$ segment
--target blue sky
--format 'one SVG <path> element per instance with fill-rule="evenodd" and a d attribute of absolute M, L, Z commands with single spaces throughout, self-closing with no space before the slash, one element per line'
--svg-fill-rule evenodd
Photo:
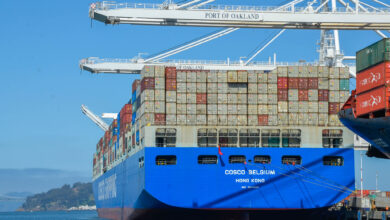
<path fill-rule="evenodd" d="M 219 29 L 212 28 L 134 26 L 126 25 L 116 26 L 106 25 L 93 21 L 91 26 L 91 21 L 88 16 L 88 6 L 93 1 L 71 0 L 65 1 L 39 0 L 25 1 L 0 1 L 2 16 L 0 39 L 1 78 L 0 83 L 0 168 L 52 168 L 68 170 L 90 171 L 92 162 L 92 154 L 95 150 L 95 145 L 103 132 L 81 113 L 80 105 L 85 104 L 97 113 L 119 111 L 122 105 L 129 100 L 132 80 L 137 76 L 125 75 L 92 75 L 87 72 L 81 72 L 78 66 L 79 60 L 86 57 L 132 58 L 141 52 L 152 54 Z M 279 30 L 242 29 L 229 35 L 172 57 L 180 59 L 202 59 L 223 60 L 228 57 L 235 60 L 247 55 L 265 39 Z M 284 34 L 260 54 L 255 60 L 266 60 L 276 52 L 278 61 L 293 61 L 303 60 L 312 61 L 317 60 L 316 43 L 319 39 L 319 30 L 287 30 Z M 342 49 L 346 55 L 354 55 L 355 51 L 380 39 L 378 35 L 372 31 L 341 31 L 340 36 Z M 367 176 L 374 173 L 378 170 L 381 179 L 385 184 L 390 181 L 390 175 L 385 176 L 385 167 L 390 165 L 389 161 L 374 159 L 367 159 Z M 217 1 L 217 3 L 230 4 L 238 2 L 231 0 Z M 253 4 L 253 1 L 241 0 L 241 4 Z M 264 4 L 265 0 L 258 0 L 256 4 Z M 390 183 L 382 186 L 390 190 Z M 161 1 L 148 1 L 144 2 L 163 2 Z"/>

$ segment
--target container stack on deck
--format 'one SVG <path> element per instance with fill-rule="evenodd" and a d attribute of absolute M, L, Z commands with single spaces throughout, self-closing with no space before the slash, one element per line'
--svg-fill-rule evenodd
<path fill-rule="evenodd" d="M 390 116 L 390 73 L 390 39 L 383 39 L 357 52 L 356 56 L 357 58 L 356 95 L 356 116 L 363 117 Z"/>

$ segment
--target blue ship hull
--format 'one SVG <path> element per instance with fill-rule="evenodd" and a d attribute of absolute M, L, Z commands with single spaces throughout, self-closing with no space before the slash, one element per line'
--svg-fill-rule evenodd
<path fill-rule="evenodd" d="M 390 159 L 390 117 L 370 118 L 355 118 L 352 112 L 352 108 L 348 108 L 346 109 L 340 110 L 339 115 L 340 121 L 348 128 L 371 144 L 371 146 L 368 152 L 368 156 L 374 156 L 374 157 Z"/>
<path fill-rule="evenodd" d="M 218 154 L 218 148 L 190 148 L 186 147 L 167 148 L 147 147 L 126 159 L 93 181 L 93 189 L 99 216 L 114 219 L 134 219 L 140 214 L 151 213 L 157 210 L 162 212 L 176 210 L 207 212 L 213 211 L 222 213 L 227 212 L 244 212 L 265 213 L 270 210 L 281 212 L 280 210 L 314 210 L 331 206 L 348 196 L 354 188 L 355 179 L 354 172 L 354 149 L 343 148 L 222 148 L 223 156 Z M 161 155 L 177 155 L 177 165 L 156 165 L 155 157 Z M 344 158 L 344 166 L 327 166 L 323 164 L 323 156 L 340 156 Z M 298 155 L 302 157 L 302 165 L 284 165 L 281 158 L 286 155 Z M 218 164 L 198 164 L 198 155 L 218 155 L 218 160 Z M 245 155 L 248 162 L 244 164 L 230 164 L 229 155 Z M 252 162 L 255 155 L 269 155 L 271 159 L 271 164 L 260 164 Z M 144 164 L 139 160 L 144 156 Z"/>

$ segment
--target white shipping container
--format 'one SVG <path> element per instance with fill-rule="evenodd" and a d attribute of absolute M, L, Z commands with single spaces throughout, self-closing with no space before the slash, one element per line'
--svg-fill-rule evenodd
<path fill-rule="evenodd" d="M 155 109 L 155 111 L 153 112 L 158 113 L 165 113 L 165 102 L 163 101 L 155 101 L 154 105 Z"/>
<path fill-rule="evenodd" d="M 238 116 L 236 115 L 228 115 L 228 125 L 230 125 L 234 126 L 238 125 Z"/>
<path fill-rule="evenodd" d="M 197 123 L 197 119 L 196 115 L 194 115 L 188 114 L 190 115 L 186 115 L 187 122 L 186 120 L 187 125 L 196 125 Z"/>
<path fill-rule="evenodd" d="M 161 77 L 165 77 L 165 67 L 163 66 L 155 66 L 155 76 L 156 78 Z"/>
<path fill-rule="evenodd" d="M 230 104 L 237 104 L 238 101 L 237 94 L 228 94 L 227 97 L 227 102 Z"/>
<path fill-rule="evenodd" d="M 270 126 L 274 126 L 278 125 L 278 115 L 268 115 L 268 125 Z"/>
<path fill-rule="evenodd" d="M 204 113 L 204 115 L 196 115 L 196 124 L 199 125 L 207 125 L 207 117 Z"/>
<path fill-rule="evenodd" d="M 207 83 L 207 93 L 217 93 L 218 91 L 217 87 L 217 83 Z"/>
<path fill-rule="evenodd" d="M 307 101 L 299 101 L 298 104 L 299 112 L 302 113 L 308 113 L 309 111 L 309 105 Z"/>
<path fill-rule="evenodd" d="M 268 94 L 277 94 L 278 89 L 277 88 L 277 84 L 268 84 Z"/>
<path fill-rule="evenodd" d="M 155 78 L 155 89 L 160 89 L 165 90 L 165 78 L 162 78 L 158 77 L 160 78 Z"/>
<path fill-rule="evenodd" d="M 246 116 L 247 112 L 247 105 L 245 104 L 246 105 L 240 104 L 238 104 L 237 107 L 237 111 L 239 115 L 243 115 L 244 113 Z"/>
<path fill-rule="evenodd" d="M 187 91 L 187 83 L 183 82 L 177 82 L 177 90 L 176 90 L 179 94 L 179 92 L 182 93 L 186 93 Z"/>
<path fill-rule="evenodd" d="M 217 89 L 218 93 L 222 93 L 227 94 L 228 92 L 228 84 L 226 83 L 218 83 L 217 85 Z"/>
<path fill-rule="evenodd" d="M 196 92 L 199 93 L 206 93 L 207 91 L 207 84 L 202 82 L 201 83 L 197 82 L 199 83 L 196 83 Z"/>
<path fill-rule="evenodd" d="M 309 113 L 308 116 L 308 125 L 310 125 L 314 126 L 318 125 L 318 114 L 316 113 Z"/>
<path fill-rule="evenodd" d="M 247 115 L 238 115 L 237 120 L 237 125 L 242 126 L 246 126 L 248 123 L 247 119 Z"/>
<path fill-rule="evenodd" d="M 207 73 L 207 82 L 210 83 L 217 83 L 218 81 L 217 72 L 215 71 L 211 71 Z"/>
<path fill-rule="evenodd" d="M 165 101 L 165 90 L 159 90 L 158 89 L 154 90 L 155 92 L 155 101 Z"/>
<path fill-rule="evenodd" d="M 143 103 L 147 101 L 154 101 L 154 90 L 152 89 L 145 89 L 141 94 L 141 103 Z"/>
<path fill-rule="evenodd" d="M 278 104 L 278 112 L 283 113 L 287 113 L 289 110 L 288 106 L 288 102 L 286 101 L 279 101 Z"/>
<path fill-rule="evenodd" d="M 264 114 L 262 115 L 267 114 L 268 114 L 268 105 L 266 104 L 259 104 L 258 107 L 258 114 L 260 115 Z"/>
<path fill-rule="evenodd" d="M 197 104 L 196 107 L 196 114 L 201 115 L 206 115 L 207 113 L 207 105 L 205 104 Z"/>
<path fill-rule="evenodd" d="M 141 125 L 142 127 L 147 126 L 153 125 L 154 123 L 154 114 L 152 113 L 147 113 L 142 116 L 141 117 Z"/>
<path fill-rule="evenodd" d="M 319 77 L 321 77 L 328 78 L 329 76 L 329 67 L 325 66 L 319 66 L 318 69 L 318 73 Z"/>
<path fill-rule="evenodd" d="M 258 108 L 257 110 L 258 106 L 255 104 L 248 104 L 247 108 L 248 110 L 248 115 L 257 115 L 258 113 Z"/>
<path fill-rule="evenodd" d="M 219 71 L 217 74 L 218 79 L 218 83 L 227 83 L 227 72 L 225 71 Z"/>
<path fill-rule="evenodd" d="M 237 97 L 237 103 L 240 104 L 247 104 L 247 94 L 238 94 Z"/>
<path fill-rule="evenodd" d="M 339 79 L 339 67 L 330 67 L 329 70 L 329 77 L 333 79 L 333 78 L 335 79 Z"/>
<path fill-rule="evenodd" d="M 319 102 L 311 102 L 307 103 L 309 104 L 309 112 L 312 113 L 317 113 L 319 112 L 318 103 Z"/>
<path fill-rule="evenodd" d="M 258 102 L 258 95 L 256 94 L 248 94 L 248 104 L 257 104 Z"/>
<path fill-rule="evenodd" d="M 177 83 L 186 83 L 187 81 L 187 73 L 184 71 L 177 71 Z"/>
<path fill-rule="evenodd" d="M 228 104 L 228 114 L 238 114 L 237 104 Z"/>
<path fill-rule="evenodd" d="M 257 89 L 258 87 L 258 93 L 261 94 L 267 94 L 268 92 L 268 84 L 264 83 L 259 83 Z"/>
<path fill-rule="evenodd" d="M 308 73 L 307 66 L 299 66 L 298 68 L 299 74 L 298 72 L 298 77 L 308 77 Z"/>
<path fill-rule="evenodd" d="M 196 85 L 197 87 L 196 83 L 188 82 L 187 83 L 187 93 L 196 93 L 197 90 Z"/>
<path fill-rule="evenodd" d="M 248 71 L 248 82 L 251 83 L 257 83 L 258 79 L 257 73 L 254 71 Z"/>
<path fill-rule="evenodd" d="M 339 72 L 339 76 L 340 74 L 339 78 L 342 79 L 349 79 L 349 67 L 340 67 Z"/>
<path fill-rule="evenodd" d="M 177 104 L 176 107 L 177 110 L 176 111 L 177 114 L 187 114 L 187 104 Z"/>
<path fill-rule="evenodd" d="M 309 118 L 307 113 L 300 113 L 298 114 L 299 116 L 299 125 L 308 125 L 309 121 Z"/>
<path fill-rule="evenodd" d="M 148 77 L 155 77 L 154 71 L 155 67 L 153 66 L 144 66 L 144 67 L 141 71 L 141 78 Z"/>
<path fill-rule="evenodd" d="M 238 82 L 238 78 L 237 71 L 231 70 L 233 71 L 228 71 L 227 74 L 227 82 L 232 83 L 236 83 Z"/>
<path fill-rule="evenodd" d="M 248 125 L 253 126 L 257 126 L 258 124 L 258 115 L 248 115 Z"/>
<path fill-rule="evenodd" d="M 348 99 L 350 95 L 349 96 L 349 91 L 340 91 L 339 96 L 340 100 L 339 101 L 344 104 Z"/>
<path fill-rule="evenodd" d="M 177 124 L 180 125 L 186 125 L 187 121 L 187 119 L 186 115 L 177 115 Z"/>
<path fill-rule="evenodd" d="M 246 71 L 237 71 L 237 81 L 240 83 L 247 83 L 248 81 L 248 72 Z"/>
<path fill-rule="evenodd" d="M 218 104 L 218 114 L 227 114 L 227 104 Z"/>
<path fill-rule="evenodd" d="M 188 103 L 187 102 L 187 94 L 185 93 L 177 93 L 177 103 L 184 104 Z"/>
<path fill-rule="evenodd" d="M 186 114 L 191 114 L 195 115 L 196 113 L 196 104 L 187 104 L 186 110 Z"/>
<path fill-rule="evenodd" d="M 176 114 L 176 103 L 166 103 L 166 113 L 169 114 Z"/>
<path fill-rule="evenodd" d="M 288 100 L 291 101 L 296 101 L 300 100 L 298 98 L 298 89 L 289 89 L 288 92 Z"/>
<path fill-rule="evenodd" d="M 265 71 L 261 71 L 259 72 L 258 73 L 258 79 L 257 81 L 260 85 L 260 83 L 264 83 L 267 84 L 268 80 L 268 74 L 266 73 L 263 72 Z"/>
<path fill-rule="evenodd" d="M 276 70 L 272 70 L 272 71 L 268 73 L 268 84 L 276 84 L 277 82 L 277 72 Z"/>
<path fill-rule="evenodd" d="M 329 88 L 329 78 L 318 78 L 318 89 L 324 90 L 328 90 Z"/>
<path fill-rule="evenodd" d="M 299 125 L 299 118 L 298 113 L 289 113 L 289 125 Z"/>
<path fill-rule="evenodd" d="M 211 125 L 212 126 L 217 125 L 217 116 L 216 114 L 214 115 L 207 115 L 207 125 Z"/>
<path fill-rule="evenodd" d="M 238 89 L 238 93 L 241 94 L 247 94 L 248 93 L 248 89 L 246 84 L 244 85 L 245 84 L 240 84 L 244 86 L 239 86 Z"/>
<path fill-rule="evenodd" d="M 284 67 L 280 66 L 278 67 L 277 68 L 277 72 L 279 77 L 287 77 L 288 73 L 287 67 L 283 66 Z"/>
<path fill-rule="evenodd" d="M 197 79 L 196 72 L 194 72 L 188 71 L 187 74 L 187 81 L 185 82 L 196 83 L 196 77 Z"/>
<path fill-rule="evenodd" d="M 330 79 L 329 82 L 329 90 L 333 90 L 334 91 L 339 90 L 339 79 Z"/>
<path fill-rule="evenodd" d="M 207 81 L 207 73 L 204 71 L 200 71 L 196 72 L 196 82 L 199 83 L 206 83 Z"/>
<path fill-rule="evenodd" d="M 228 86 L 228 94 L 236 94 L 238 93 L 238 89 L 237 84 L 235 84 L 229 83 Z"/>
<path fill-rule="evenodd" d="M 216 124 L 223 126 L 227 125 L 229 123 L 227 122 L 228 118 L 227 115 L 218 115 L 218 123 Z"/>
<path fill-rule="evenodd" d="M 268 95 L 266 94 L 259 94 L 257 95 L 258 99 L 258 104 L 267 104 L 268 102 Z"/>
<path fill-rule="evenodd" d="M 278 125 L 287 125 L 289 124 L 289 120 L 288 113 L 278 113 Z"/>
<path fill-rule="evenodd" d="M 268 94 L 268 102 L 267 100 L 268 104 L 275 104 L 276 105 L 278 101 L 278 99 L 277 94 Z"/>
<path fill-rule="evenodd" d="M 340 102 L 340 98 L 339 95 L 340 95 L 339 91 L 329 91 L 329 102 Z"/>
<path fill-rule="evenodd" d="M 228 102 L 228 94 L 218 94 L 218 104 L 227 104 Z"/>
<path fill-rule="evenodd" d="M 316 66 L 307 66 L 308 72 L 308 77 L 315 78 L 319 77 L 318 76 L 318 67 Z"/>
<path fill-rule="evenodd" d="M 218 107 L 217 104 L 207 104 L 207 114 L 210 115 L 216 115 L 218 111 Z"/>
<path fill-rule="evenodd" d="M 324 126 L 328 124 L 328 114 L 326 113 L 320 113 L 319 116 L 319 124 L 320 126 Z"/>
<path fill-rule="evenodd" d="M 166 102 L 176 102 L 176 91 L 166 91 Z"/>
<path fill-rule="evenodd" d="M 217 104 L 218 102 L 218 94 L 207 94 L 207 103 L 210 104 Z"/>
<path fill-rule="evenodd" d="M 331 126 L 342 126 L 341 122 L 340 122 L 337 114 L 330 114 L 329 117 L 328 125 Z"/>
<path fill-rule="evenodd" d="M 276 114 L 274 115 L 278 114 L 278 106 L 276 105 L 270 105 L 269 103 L 268 108 L 268 114 Z"/>
<path fill-rule="evenodd" d="M 318 101 L 318 90 L 316 89 L 309 89 L 308 92 L 308 100 L 311 101 Z"/>
<path fill-rule="evenodd" d="M 187 104 L 196 104 L 196 93 L 187 93 Z"/>
<path fill-rule="evenodd" d="M 288 66 L 288 77 L 298 77 L 299 72 L 298 67 L 299 66 Z"/>
<path fill-rule="evenodd" d="M 318 102 L 319 108 L 319 113 L 328 113 L 328 102 Z"/>
<path fill-rule="evenodd" d="M 258 90 L 257 85 L 259 84 L 255 83 L 248 83 L 248 93 L 255 94 L 257 94 Z"/>
<path fill-rule="evenodd" d="M 289 101 L 288 106 L 288 111 L 291 113 L 298 113 L 299 111 L 299 102 L 295 101 Z"/>
<path fill-rule="evenodd" d="M 141 112 L 141 114 L 144 113 L 154 113 L 154 101 L 146 101 L 141 105 L 144 106 L 144 112 Z"/>

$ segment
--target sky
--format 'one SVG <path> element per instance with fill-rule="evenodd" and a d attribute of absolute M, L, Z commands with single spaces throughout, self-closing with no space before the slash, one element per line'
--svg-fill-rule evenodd
<path fill-rule="evenodd" d="M 84 104 L 97 114 L 105 112 L 117 112 L 130 98 L 131 83 L 138 76 L 132 75 L 102 74 L 98 75 L 80 71 L 78 63 L 81 59 L 88 57 L 115 58 L 132 58 L 141 53 L 153 54 L 215 31 L 220 28 L 168 27 L 121 25 L 107 25 L 91 20 L 88 16 L 88 9 L 92 1 L 80 0 L 57 1 L 53 0 L 22 0 L 18 1 L 0 1 L 2 12 L 2 21 L 0 27 L 0 153 L 0 168 L 48 168 L 81 171 L 90 171 L 92 166 L 92 155 L 98 140 L 104 132 L 81 113 L 80 106 Z M 171 57 L 177 59 L 236 60 L 249 55 L 257 46 L 264 44 L 264 40 L 276 34 L 279 30 L 241 29 L 229 35 Z M 320 34 L 319 30 L 287 30 L 272 44 L 263 51 L 255 60 L 262 61 L 276 53 L 278 61 L 295 62 L 299 60 L 314 61 L 318 59 L 316 49 Z M 346 55 L 353 55 L 358 50 L 380 39 L 374 31 L 340 31 L 341 48 Z M 389 166 L 390 162 L 385 160 L 366 158 L 366 178 L 373 188 L 371 174 L 378 172 L 384 188 L 390 189 L 390 175 L 385 175 L 384 167 Z M 220 4 L 238 4 L 233 0 L 219 1 Z M 270 4 L 267 0 L 258 0 L 255 4 L 261 5 Z M 253 1 L 243 0 L 239 4 L 254 5 Z M 143 1 L 161 3 L 162 0 L 147 1 Z M 275 4 L 282 1 L 276 0 Z"/>

